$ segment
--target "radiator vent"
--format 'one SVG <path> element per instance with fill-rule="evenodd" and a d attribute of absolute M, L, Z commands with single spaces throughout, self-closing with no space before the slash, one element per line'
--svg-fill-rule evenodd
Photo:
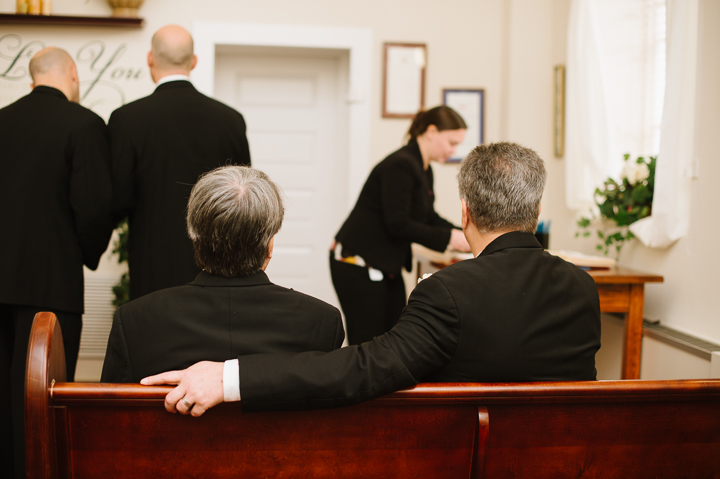
<path fill-rule="evenodd" d="M 83 327 L 81 336 L 79 358 L 89 358 L 100 359 L 104 358 L 115 308 L 112 304 L 113 296 L 112 287 L 119 281 L 119 277 L 93 274 L 85 274 L 85 312 L 83 316 Z"/>

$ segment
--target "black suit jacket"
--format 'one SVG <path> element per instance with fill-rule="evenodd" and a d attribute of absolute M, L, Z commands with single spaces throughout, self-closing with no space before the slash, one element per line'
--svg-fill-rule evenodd
<path fill-rule="evenodd" d="M 45 308 L 73 313 L 83 313 L 83 264 L 94 270 L 107 246 L 112 231 L 111 212 L 112 189 L 110 171 L 109 137 L 104 121 L 90 110 L 69 101 L 61 91 L 47 86 L 38 86 L 28 95 L 0 110 L 0 201 L 3 205 L 0 209 L 0 303 Z"/>
<path fill-rule="evenodd" d="M 222 361 L 248 354 L 280 352 L 329 351 L 340 347 L 344 339 L 344 332 L 339 311 L 334 307 L 318 299 L 272 284 L 263 271 L 244 277 L 226 278 L 201 272 L 194 281 L 186 285 L 158 291 L 123 305 L 116 312 L 108 344 L 101 380 L 105 382 L 138 382 L 144 377 L 165 371 L 185 368 L 201 360 Z"/>
<path fill-rule="evenodd" d="M 241 114 L 229 107 L 200 93 L 187 81 L 171 81 L 157 87 L 152 95 L 128 104 L 113 112 L 108 124 L 111 132 L 112 158 L 116 197 L 116 220 L 129 215 L 129 249 L 130 299 L 161 289 L 184 284 L 192 280 L 199 271 L 194 262 L 192 245 L 187 235 L 185 223 L 186 206 L 192 187 L 203 173 L 228 164 L 251 165 L 245 123 Z"/>
<path fill-rule="evenodd" d="M 592 380 L 596 378 L 594 359 L 600 344 L 600 314 L 597 287 L 589 275 L 575 266 L 545 252 L 531 233 L 512 232 L 498 237 L 476 258 L 452 265 L 424 280 L 414 290 L 402 315 L 391 331 L 359 346 L 352 346 L 326 354 L 319 353 L 255 355 L 238 358 L 243 410 L 319 408 L 348 405 L 414 385 L 419 381 L 442 382 L 470 381 L 489 382 L 511 382 L 557 380 Z"/>
<path fill-rule="evenodd" d="M 336 240 L 343 244 L 343 256 L 360 255 L 369 266 L 390 274 L 398 274 L 402 267 L 411 270 L 411 243 L 415 242 L 437 251 L 444 251 L 448 245 L 453 225 L 438 215 L 434 209 L 433 174 L 431 167 L 424 171 L 421 153 L 416 140 L 411 140 L 407 145 L 387 157 L 372 170 L 351 213 L 337 234 Z"/>

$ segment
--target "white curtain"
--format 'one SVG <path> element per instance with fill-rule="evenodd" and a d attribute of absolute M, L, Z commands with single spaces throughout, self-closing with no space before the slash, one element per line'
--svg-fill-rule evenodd
<path fill-rule="evenodd" d="M 566 141 L 565 150 L 566 182 L 566 203 L 570 209 L 586 210 L 593 206 L 594 191 L 607 177 L 617 174 L 622 166 L 622 153 L 617 149 L 611 115 L 608 88 L 607 71 L 596 2 L 592 0 L 573 0 L 569 20 L 567 61 L 566 70 Z"/>
<path fill-rule="evenodd" d="M 667 0 L 667 79 L 661 130 L 660 146 L 656 170 L 655 187 L 651 216 L 635 223 L 629 228 L 647 247 L 666 248 L 687 234 L 689 226 L 691 191 L 691 184 L 694 173 L 694 140 L 696 73 L 697 67 L 698 0 Z"/>
<path fill-rule="evenodd" d="M 633 160 L 639 156 L 659 156 L 656 178 L 656 202 L 653 206 L 653 219 L 640 223 L 633 229 L 647 244 L 659 245 L 658 232 L 669 225 L 679 228 L 678 215 L 687 220 L 686 210 L 663 219 L 663 227 L 657 221 L 668 209 L 683 208 L 684 200 L 677 196 L 686 189 L 672 179 L 677 176 L 675 160 L 685 157 L 678 151 L 686 144 L 678 138 L 685 137 L 691 141 L 692 123 L 693 92 L 695 69 L 695 45 L 688 42 L 696 32 L 686 33 L 693 11 L 697 10 L 697 0 L 572 0 L 568 36 L 567 80 L 566 201 L 568 206 L 584 214 L 594 206 L 593 193 L 609 177 L 620 180 L 623 154 L 628 153 Z M 672 31 L 668 59 L 671 63 L 666 65 L 666 46 L 668 22 Z"/>

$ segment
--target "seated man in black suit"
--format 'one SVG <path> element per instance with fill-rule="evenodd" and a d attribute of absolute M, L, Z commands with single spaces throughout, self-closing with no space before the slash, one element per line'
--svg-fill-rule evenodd
<path fill-rule="evenodd" d="M 264 271 L 272 256 L 275 235 L 280 229 L 285 214 L 280 189 L 262 172 L 248 167 L 228 166 L 209 172 L 199 180 L 192 190 L 188 204 L 187 228 L 194 247 L 196 262 L 202 270 L 190 284 L 157 291 L 119 307 L 115 315 L 101 378 L 102 382 L 137 382 L 145 376 L 167 370 L 187 367 L 201 360 L 221 361 L 249 354 L 281 352 L 330 351 L 341 346 L 345 337 L 340 314 L 336 308 L 315 298 L 272 284 Z"/>
<path fill-rule="evenodd" d="M 173 371 L 143 380 L 141 384 L 178 384 L 166 397 L 166 409 L 196 416 L 218 403 L 240 395 L 240 390 L 231 395 L 223 389 L 223 372 L 240 380 L 243 411 L 332 407 L 352 404 L 412 386 L 420 382 L 515 382 L 553 380 L 596 380 L 595 355 L 600 346 L 600 317 L 598 293 L 593 279 L 581 269 L 545 252 L 534 237 L 546 175 L 543 162 L 533 150 L 505 142 L 479 146 L 464 159 L 458 176 L 462 208 L 462 226 L 475 258 L 454 264 L 423 280 L 414 290 L 397 324 L 387 333 L 363 344 L 327 353 L 309 352 L 298 354 L 259 354 L 240 357 L 238 364 L 202 362 L 184 371 Z"/>

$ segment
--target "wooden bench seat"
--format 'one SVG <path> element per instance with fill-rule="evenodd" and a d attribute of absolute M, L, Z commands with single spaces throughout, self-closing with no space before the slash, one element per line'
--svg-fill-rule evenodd
<path fill-rule="evenodd" d="M 39 313 L 34 322 L 28 357 L 26 417 L 27 477 L 32 478 L 335 478 L 655 478 L 720 478 L 720 380 L 556 382 L 509 384 L 425 384 L 356 406 L 339 409 L 295 412 L 243 413 L 240 403 L 221 404 L 198 418 L 166 413 L 162 402 L 170 387 L 146 387 L 130 384 L 64 383 L 64 355 L 58 325 L 51 313 Z"/>

